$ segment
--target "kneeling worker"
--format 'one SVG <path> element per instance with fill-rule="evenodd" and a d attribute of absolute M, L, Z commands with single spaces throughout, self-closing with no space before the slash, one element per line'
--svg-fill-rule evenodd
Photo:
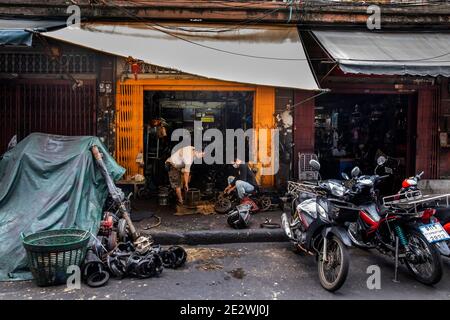
<path fill-rule="evenodd" d="M 168 158 L 165 163 L 166 169 L 168 172 L 169 179 L 171 187 L 175 189 L 177 197 L 177 203 L 181 206 L 183 203 L 183 199 L 181 190 L 182 184 L 182 174 L 183 172 L 184 183 L 184 187 L 187 192 L 189 188 L 190 169 L 193 163 L 195 158 L 202 158 L 205 153 L 197 150 L 192 146 L 188 146 L 179 149 Z"/>
<path fill-rule="evenodd" d="M 229 184 L 224 191 L 225 193 L 229 193 L 236 189 L 240 199 L 243 199 L 245 193 L 250 193 L 258 189 L 258 185 L 256 181 L 255 175 L 248 165 L 238 158 L 237 158 L 233 164 L 233 168 L 237 169 L 237 173 L 236 177 L 229 177 L 228 182 Z"/>

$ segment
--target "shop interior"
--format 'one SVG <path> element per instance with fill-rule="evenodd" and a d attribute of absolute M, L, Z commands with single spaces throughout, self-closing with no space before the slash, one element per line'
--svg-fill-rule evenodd
<path fill-rule="evenodd" d="M 400 176 L 405 174 L 407 161 L 408 127 L 408 121 L 409 100 L 407 95 L 365 94 L 329 94 L 317 98 L 315 112 L 315 152 L 318 156 L 322 166 L 321 172 L 322 178 L 340 178 L 342 172 L 349 173 L 354 166 L 359 166 L 363 174 L 373 174 L 376 164 L 376 160 L 379 155 L 386 155 L 397 160 L 398 164 L 397 172 Z"/>
<path fill-rule="evenodd" d="M 164 161 L 170 157 L 172 148 L 180 142 L 171 140 L 172 132 L 180 127 L 190 131 L 192 144 L 194 140 L 194 121 L 201 121 L 203 132 L 210 128 L 220 129 L 225 136 L 225 129 L 245 129 L 252 128 L 253 92 L 243 91 L 144 91 L 144 173 L 149 184 L 148 189 L 155 190 L 162 186 L 167 186 L 169 183 L 167 174 L 164 168 Z M 212 194 L 214 190 L 223 190 L 227 183 L 227 177 L 232 170 L 231 166 L 224 164 L 217 164 L 211 165 L 201 164 L 192 166 L 190 188 L 196 188 L 202 191 L 202 194 Z M 203 142 L 203 148 L 211 142 Z"/>

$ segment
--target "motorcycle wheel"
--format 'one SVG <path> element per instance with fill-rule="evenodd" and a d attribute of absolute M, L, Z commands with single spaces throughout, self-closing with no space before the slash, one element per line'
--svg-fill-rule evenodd
<path fill-rule="evenodd" d="M 260 203 L 260 207 L 262 212 L 270 210 L 271 206 L 272 206 L 272 202 L 270 197 L 266 196 L 262 196 L 259 200 Z"/>
<path fill-rule="evenodd" d="M 322 243 L 319 255 L 318 267 L 319 279 L 322 287 L 328 291 L 333 292 L 339 289 L 344 283 L 347 277 L 349 268 L 349 257 L 347 249 L 343 243 L 337 237 L 333 237 L 327 241 L 327 261 L 325 261 L 322 255 L 323 249 L 323 241 Z"/>
<path fill-rule="evenodd" d="M 217 213 L 223 214 L 229 212 L 232 208 L 232 201 L 226 198 L 219 198 L 216 202 L 214 208 Z"/>
<path fill-rule="evenodd" d="M 440 253 L 435 245 L 428 242 L 421 232 L 416 230 L 412 229 L 407 234 L 409 246 L 414 246 L 416 250 L 420 251 L 426 258 L 426 262 L 419 264 L 414 264 L 409 261 L 405 258 L 405 263 L 409 271 L 414 275 L 415 279 L 424 284 L 429 285 L 433 285 L 437 283 L 441 280 L 443 274 L 442 259 Z"/>

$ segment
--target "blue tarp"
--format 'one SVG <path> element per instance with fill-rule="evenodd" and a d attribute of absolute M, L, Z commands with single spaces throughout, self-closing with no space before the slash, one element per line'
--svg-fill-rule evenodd
<path fill-rule="evenodd" d="M 73 227 L 97 233 L 102 215 L 104 203 L 108 194 L 106 183 L 100 171 L 97 167 L 90 149 L 93 145 L 98 146 L 108 170 L 114 180 L 120 179 L 125 170 L 117 164 L 97 137 L 86 136 L 72 137 L 33 133 L 20 142 L 12 149 L 6 153 L 0 163 L 0 281 L 31 279 L 31 274 L 28 270 L 27 265 L 26 253 L 21 241 L 20 233 L 27 235 L 43 230 L 52 230 Z"/>
<path fill-rule="evenodd" d="M 0 46 L 32 46 L 33 34 L 35 32 L 43 32 L 59 28 L 65 26 L 65 22 L 56 20 L 32 20 L 10 19 L 0 19 Z"/>
<path fill-rule="evenodd" d="M 28 31 L 22 30 L 7 30 L 3 29 L 2 31 L 0 28 L 0 46 L 4 45 L 11 46 L 31 46 L 32 44 L 33 33 Z"/>

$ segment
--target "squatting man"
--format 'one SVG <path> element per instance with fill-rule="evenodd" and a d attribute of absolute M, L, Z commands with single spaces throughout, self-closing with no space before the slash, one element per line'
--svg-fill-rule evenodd
<path fill-rule="evenodd" d="M 172 154 L 165 162 L 165 166 L 168 173 L 170 185 L 176 191 L 177 201 L 177 205 L 183 205 L 183 200 L 181 186 L 182 188 L 183 183 L 185 191 L 189 191 L 190 170 L 195 158 L 199 159 L 204 157 L 204 152 L 197 150 L 192 146 L 188 146 L 181 148 Z"/>
<path fill-rule="evenodd" d="M 236 177 L 232 176 L 228 177 L 228 186 L 225 188 L 224 193 L 228 194 L 234 190 L 236 190 L 239 198 L 243 199 L 245 194 L 253 192 L 258 190 L 258 185 L 253 171 L 249 168 L 248 164 L 244 163 L 241 159 L 237 158 L 233 164 L 233 166 L 237 171 Z"/>

